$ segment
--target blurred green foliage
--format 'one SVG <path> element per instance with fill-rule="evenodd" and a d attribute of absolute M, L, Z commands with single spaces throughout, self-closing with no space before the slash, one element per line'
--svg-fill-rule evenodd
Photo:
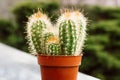
<path fill-rule="evenodd" d="M 80 71 L 84 72 L 85 73 L 99 78 L 102 80 L 120 80 L 120 53 L 120 14 L 120 8 L 113 8 L 95 7 L 88 7 L 84 6 L 84 12 L 88 14 L 89 22 L 87 33 L 88 33 L 87 39 L 85 44 L 83 52 L 84 52 L 84 56 L 83 59 L 82 64 L 80 67 Z M 16 24 L 14 24 L 10 21 L 4 20 L 0 20 L 0 41 L 9 45 L 13 46 L 17 48 L 28 52 L 25 37 L 26 36 L 25 29 L 26 23 L 28 19 L 26 18 L 29 16 L 34 12 L 35 12 L 39 9 L 38 8 L 42 9 L 43 12 L 47 13 L 50 18 L 51 16 L 51 21 L 54 23 L 57 18 L 59 14 L 59 10 L 60 6 L 58 3 L 50 2 L 52 3 L 26 3 L 18 6 L 14 8 L 13 12 L 15 16 L 16 20 Z"/>
<path fill-rule="evenodd" d="M 59 4 L 56 2 L 51 2 L 47 3 L 41 2 L 42 3 L 37 3 L 33 2 L 35 3 L 27 3 L 16 6 L 13 10 L 14 16 L 15 14 L 16 21 L 19 26 L 25 26 L 25 24 L 27 21 L 29 16 L 35 12 L 38 12 L 36 11 L 40 10 L 48 14 L 48 15 L 51 19 L 52 21 L 56 21 L 55 20 L 58 16 L 57 12 L 58 14 L 57 10 L 59 9 Z"/>
<path fill-rule="evenodd" d="M 80 68 L 80 71 L 84 72 L 97 77 L 103 80 L 120 80 L 120 75 L 119 77 L 120 71 L 120 37 L 120 8 L 113 8 L 95 7 L 85 7 L 85 11 L 88 12 L 89 18 L 92 21 L 88 22 L 90 23 L 88 26 L 88 36 L 85 45 L 84 50 L 83 52 L 85 53 L 83 59 L 83 63 Z"/>

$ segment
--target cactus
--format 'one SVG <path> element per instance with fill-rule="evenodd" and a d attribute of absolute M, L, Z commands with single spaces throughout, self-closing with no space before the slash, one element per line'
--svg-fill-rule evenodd
<path fill-rule="evenodd" d="M 57 26 L 59 27 L 59 31 L 60 45 L 61 49 L 63 54 L 68 55 L 79 55 L 81 53 L 82 49 L 86 34 L 86 19 L 83 15 L 83 14 L 78 11 L 70 11 L 68 10 L 66 11 L 59 17 Z"/>
<path fill-rule="evenodd" d="M 86 38 L 86 30 L 87 20 L 81 12 L 77 11 L 73 11 L 71 14 L 72 16 L 72 20 L 75 22 L 76 26 L 76 33 L 77 37 L 76 46 L 76 50 L 74 55 L 79 55 L 82 51 L 82 47 L 83 49 L 84 42 Z"/>
<path fill-rule="evenodd" d="M 51 24 L 46 15 L 42 13 L 39 11 L 38 12 L 34 14 L 31 16 L 30 15 L 29 22 L 27 24 L 27 37 L 29 45 L 31 52 L 31 53 L 36 54 L 36 53 L 40 53 L 44 54 L 44 50 L 45 52 L 44 47 L 46 45 L 42 44 L 44 43 L 44 38 L 43 37 L 45 33 L 48 33 L 51 26 Z"/>
<path fill-rule="evenodd" d="M 75 47 L 76 41 L 76 32 L 74 22 L 70 20 L 66 20 L 62 22 L 61 23 L 59 27 L 59 35 L 61 48 L 62 54 L 68 55 L 72 55 L 75 51 L 75 49 L 76 45 Z"/>
<path fill-rule="evenodd" d="M 43 33 L 42 32 L 45 27 L 45 24 L 43 22 L 39 21 L 35 22 L 37 23 L 33 23 L 31 31 L 32 36 L 31 34 L 32 38 L 32 40 L 34 45 L 37 52 L 40 53 L 42 52 L 42 46 L 43 48 L 42 43 L 42 35 Z"/>
<path fill-rule="evenodd" d="M 48 54 L 53 55 L 59 55 L 60 51 L 60 47 L 59 44 L 53 43 L 51 44 L 49 44 L 48 47 Z"/>
<path fill-rule="evenodd" d="M 43 50 L 45 51 L 41 51 L 45 54 L 48 54 L 47 50 L 46 52 L 47 44 L 46 43 L 49 38 L 49 37 L 53 36 L 53 34 L 49 32 L 49 33 L 44 34 L 43 39 L 44 42 L 43 43 L 44 47 L 43 45 Z"/>
<path fill-rule="evenodd" d="M 27 24 L 27 37 L 30 48 L 30 49 L 32 52 L 33 53 L 40 53 L 46 55 L 75 55 L 75 56 L 80 54 L 82 51 L 83 46 L 86 35 L 86 19 L 82 13 L 78 11 L 73 11 L 67 10 L 63 13 L 62 13 L 57 22 L 57 27 L 53 27 L 46 15 L 42 13 L 39 11 L 31 16 L 29 19 L 29 22 Z"/>
<path fill-rule="evenodd" d="M 60 50 L 59 39 L 57 36 L 53 35 L 52 37 L 51 35 L 47 41 L 47 48 L 46 49 L 48 50 L 45 50 L 49 53 L 47 54 L 54 55 L 59 55 L 60 54 Z"/>

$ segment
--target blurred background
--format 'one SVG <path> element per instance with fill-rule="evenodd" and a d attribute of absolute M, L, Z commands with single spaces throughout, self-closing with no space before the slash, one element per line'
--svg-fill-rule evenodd
<path fill-rule="evenodd" d="M 26 52 L 28 52 L 27 46 L 28 48 L 27 42 L 25 38 L 26 34 L 25 33 L 25 29 L 26 23 L 28 19 L 26 18 L 28 17 L 33 13 L 39 10 L 37 9 L 39 8 L 43 10 L 43 11 L 47 13 L 53 23 L 55 23 L 59 15 L 60 8 L 65 8 L 63 7 L 79 9 L 84 12 L 85 16 L 88 17 L 88 24 L 87 29 L 88 27 L 87 33 L 88 33 L 86 42 L 84 48 L 83 52 L 84 56 L 83 59 L 82 64 L 80 67 L 79 71 L 84 73 L 101 79 L 102 80 L 120 80 L 120 0 L 0 0 L 0 42 L 14 47 Z"/>

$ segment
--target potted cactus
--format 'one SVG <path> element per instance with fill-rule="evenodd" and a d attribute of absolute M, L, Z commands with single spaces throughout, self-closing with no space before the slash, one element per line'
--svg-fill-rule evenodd
<path fill-rule="evenodd" d="M 41 70 L 42 80 L 76 80 L 79 66 L 81 64 L 82 56 L 82 49 L 86 35 L 86 19 L 83 14 L 79 11 L 75 10 L 64 10 L 61 14 L 57 21 L 56 25 L 52 25 L 49 19 L 46 14 L 45 14 L 40 11 L 37 12 L 30 16 L 28 20 L 26 29 L 27 33 L 27 38 L 29 45 L 29 46 L 31 53 L 36 54 L 37 54 L 38 62 L 40 66 Z"/>

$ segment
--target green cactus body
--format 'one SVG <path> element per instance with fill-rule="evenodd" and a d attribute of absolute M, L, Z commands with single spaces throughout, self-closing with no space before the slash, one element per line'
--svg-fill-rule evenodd
<path fill-rule="evenodd" d="M 60 44 L 62 53 L 61 51 L 61 53 L 65 55 L 70 55 L 74 54 L 76 45 L 76 34 L 75 25 L 73 21 L 71 20 L 66 20 L 62 22 L 61 21 L 59 28 L 59 32 Z"/>
<path fill-rule="evenodd" d="M 59 55 L 60 53 L 60 48 L 59 44 L 55 43 L 51 43 L 53 44 L 49 44 L 48 47 L 48 53 L 51 55 Z"/>
<path fill-rule="evenodd" d="M 82 49 L 86 35 L 86 19 L 82 13 L 78 11 L 67 11 L 60 16 L 57 23 L 57 27 L 51 27 L 53 26 L 50 22 L 47 16 L 39 11 L 38 12 L 33 14 L 29 19 L 29 21 L 27 25 L 27 37 L 29 45 L 30 48 L 32 53 L 39 53 L 47 55 L 79 55 L 82 51 Z"/>
<path fill-rule="evenodd" d="M 48 54 L 47 49 L 46 51 L 47 45 L 47 41 L 52 35 L 53 37 L 53 33 L 48 32 L 50 33 L 45 33 L 43 37 L 43 42 L 44 40 L 43 45 L 44 52 L 43 50 L 44 55 L 45 54 Z"/>
<path fill-rule="evenodd" d="M 46 41 L 46 51 L 48 54 L 49 55 L 59 55 L 60 53 L 60 47 L 59 40 L 58 36 L 57 36 L 53 34 L 51 35 L 50 35 Z"/>
<path fill-rule="evenodd" d="M 46 28 L 46 24 L 45 26 L 44 22 L 40 21 L 38 21 L 34 23 L 33 24 L 31 28 L 31 35 L 32 33 L 31 37 L 32 35 L 32 40 L 36 50 L 38 53 L 43 53 L 42 50 L 43 52 L 42 48 L 43 46 L 42 42 L 43 38 L 42 40 L 43 36 L 42 37 L 44 28 Z"/>
<path fill-rule="evenodd" d="M 46 50 L 45 52 L 45 42 L 47 38 L 49 35 L 45 35 L 50 32 L 50 27 L 52 26 L 46 14 L 44 14 L 39 11 L 36 13 L 35 13 L 29 17 L 26 30 L 27 32 L 27 37 L 29 45 L 30 52 L 34 54 L 38 54 L 37 53 L 41 54 L 45 54 Z"/>

